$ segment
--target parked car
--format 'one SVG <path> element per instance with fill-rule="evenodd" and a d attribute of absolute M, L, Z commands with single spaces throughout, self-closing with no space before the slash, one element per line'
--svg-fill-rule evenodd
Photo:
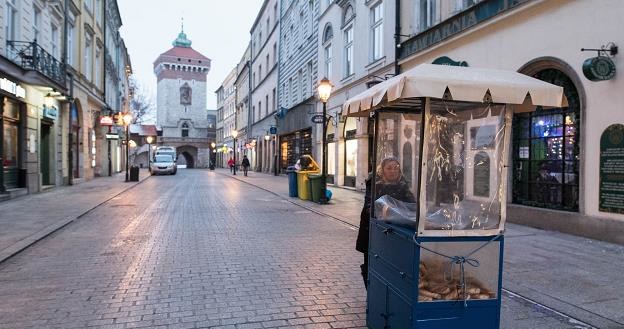
<path fill-rule="evenodd" d="M 153 175 L 164 174 L 168 174 L 175 175 L 177 171 L 177 166 L 172 156 L 168 154 L 160 154 L 155 156 L 153 161 L 150 166 L 150 173 Z"/>

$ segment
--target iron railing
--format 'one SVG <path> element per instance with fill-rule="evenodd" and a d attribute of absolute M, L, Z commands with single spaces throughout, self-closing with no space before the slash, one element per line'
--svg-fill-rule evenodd
<path fill-rule="evenodd" d="M 10 60 L 26 70 L 33 70 L 38 72 L 49 78 L 60 85 L 65 86 L 66 77 L 65 64 L 61 62 L 35 42 L 19 41 L 8 40 L 7 43 L 7 55 Z"/>

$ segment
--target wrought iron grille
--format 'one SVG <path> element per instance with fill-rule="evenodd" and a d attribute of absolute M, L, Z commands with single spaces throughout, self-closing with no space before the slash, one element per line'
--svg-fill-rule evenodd
<path fill-rule="evenodd" d="M 35 42 L 17 41 L 11 41 L 7 41 L 7 55 L 10 60 L 23 68 L 23 69 L 36 71 L 51 79 L 60 85 L 64 86 L 66 77 L 65 64 L 58 60 Z"/>

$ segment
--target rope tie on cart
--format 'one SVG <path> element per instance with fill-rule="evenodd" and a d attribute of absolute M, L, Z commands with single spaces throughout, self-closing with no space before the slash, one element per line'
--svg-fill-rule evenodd
<path fill-rule="evenodd" d="M 476 268 L 480 266 L 479 260 L 470 257 L 471 256 L 502 236 L 498 234 L 488 241 L 487 241 L 480 246 L 464 256 L 450 256 L 428 248 L 422 245 L 416 238 L 416 233 L 413 234 L 413 241 L 418 247 L 445 258 L 449 260 L 445 265 L 444 276 L 445 281 L 453 281 L 454 266 L 458 265 L 460 274 L 458 289 L 461 289 L 462 294 L 464 301 L 464 307 L 467 307 L 466 281 L 465 274 L 465 263 Z"/>

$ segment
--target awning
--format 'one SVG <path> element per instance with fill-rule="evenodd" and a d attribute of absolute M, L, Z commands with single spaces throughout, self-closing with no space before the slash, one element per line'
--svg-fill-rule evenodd
<path fill-rule="evenodd" d="M 442 99 L 445 95 L 455 101 L 483 102 L 489 95 L 493 103 L 521 104 L 532 106 L 560 107 L 565 105 L 563 94 L 563 88 L 516 72 L 503 70 L 428 64 L 422 64 L 393 78 L 378 84 L 367 90 L 347 100 L 343 105 L 342 115 L 357 116 L 367 116 L 369 110 L 385 107 L 402 107 L 407 108 L 420 101 L 416 98 L 429 97 Z"/>

